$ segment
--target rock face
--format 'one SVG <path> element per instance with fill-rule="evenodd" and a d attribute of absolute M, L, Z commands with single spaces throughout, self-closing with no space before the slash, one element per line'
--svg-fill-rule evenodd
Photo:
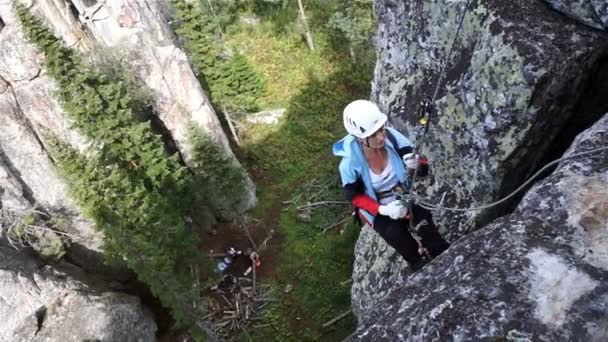
<path fill-rule="evenodd" d="M 7 207 L 14 208 L 18 210 L 24 210 L 29 208 L 29 203 L 25 198 L 25 194 L 22 186 L 17 178 L 13 175 L 11 171 L 1 158 L 0 160 L 0 202 L 3 207 Z"/>
<path fill-rule="evenodd" d="M 447 193 L 445 204 L 458 207 L 471 207 L 491 202 L 511 192 L 538 168 L 543 156 L 551 154 L 550 147 L 569 142 L 572 137 L 565 138 L 562 132 L 570 126 L 584 126 L 586 121 L 593 122 L 608 109 L 606 102 L 582 109 L 582 105 L 601 97 L 584 90 L 590 88 L 606 97 L 608 90 L 594 75 L 608 75 L 608 35 L 580 25 L 550 9 L 542 1 L 471 1 L 449 61 L 447 56 L 465 2 L 441 1 L 440 2 L 413 1 L 376 1 L 376 10 L 379 22 L 376 38 L 379 54 L 371 96 L 391 115 L 393 124 L 406 131 L 413 137 L 419 101 L 425 94 L 431 96 L 440 73 L 441 63 L 447 62 L 444 82 L 440 85 L 436 103 L 437 115 L 433 117 L 422 150 L 431 160 L 434 176 L 426 188 L 421 190 L 421 195 L 433 203 L 438 203 L 443 194 Z M 440 214 L 437 220 L 454 240 L 466 232 L 481 226 L 509 209 L 508 205 L 492 211 L 486 210 L 456 216 Z"/>
<path fill-rule="evenodd" d="M 419 196 L 436 205 L 445 194 L 444 206 L 463 208 L 477 207 L 492 202 L 509 194 L 546 163 L 561 156 L 576 134 L 588 127 L 608 110 L 608 88 L 602 80 L 608 77 L 608 34 L 580 25 L 551 8 L 541 1 L 524 1 L 472 0 L 466 12 L 459 35 L 449 59 L 448 54 L 466 1 L 379 0 L 374 3 L 378 24 L 375 40 L 378 54 L 371 96 L 389 116 L 392 124 L 409 135 L 415 142 L 420 143 L 422 137 L 416 134 L 418 104 L 424 95 L 432 96 L 441 72 L 442 62 L 447 61 L 444 79 L 437 94 L 436 115 L 430 118 L 430 127 L 421 150 L 431 161 L 432 176 L 417 183 Z M 402 282 L 406 267 L 393 251 L 373 232 L 365 229 L 357 242 L 352 294 L 353 306 L 355 313 L 364 313 L 397 283 Z M 487 210 L 463 212 L 436 211 L 433 218 L 449 241 L 454 241 L 514 209 L 517 204 L 517 197 L 509 203 Z"/>
<path fill-rule="evenodd" d="M 0 318 L 0 341 L 83 341 L 87 340 L 108 341 L 155 341 L 156 325 L 150 314 L 143 308 L 138 298 L 114 292 L 109 292 L 87 286 L 69 275 L 67 265 L 63 265 L 64 270 L 42 265 L 23 254 L 6 247 L 0 247 Z"/>
<path fill-rule="evenodd" d="M 552 7 L 570 17 L 586 25 L 602 30 L 608 30 L 608 3 L 604 0 L 545 0 Z"/>
<path fill-rule="evenodd" d="M 153 120 L 169 137 L 189 165 L 192 161 L 186 131 L 189 124 L 197 126 L 222 148 L 231 161 L 240 168 L 222 131 L 217 117 L 189 64 L 185 53 L 177 47 L 169 26 L 168 5 L 159 1 L 23 0 L 32 12 L 42 18 L 67 45 L 79 50 L 93 61 L 111 57 L 120 62 L 152 91 L 153 106 L 159 120 Z M 13 1 L 0 1 L 0 119 L 0 207 L 17 209 L 42 208 L 52 214 L 59 213 L 69 221 L 67 232 L 76 237 L 69 248 L 74 260 L 90 268 L 101 268 L 100 257 L 103 235 L 95 230 L 92 223 L 82 217 L 78 208 L 68 197 L 66 185 L 58 175 L 46 148 L 44 132 L 49 131 L 79 150 L 84 150 L 89 142 L 70 126 L 70 122 L 53 95 L 55 84 L 42 67 L 42 56 L 25 40 L 18 20 L 13 12 Z M 229 219 L 252 207 L 255 202 L 255 188 L 247 176 L 245 194 L 238 203 L 233 203 L 230 211 L 218 211 L 216 215 Z"/>
<path fill-rule="evenodd" d="M 555 172 L 534 186 L 511 215 L 502 218 L 454 243 L 450 249 L 413 276 L 393 287 L 388 295 L 378 301 L 359 318 L 359 329 L 349 340 L 426 341 L 518 340 L 524 341 L 608 341 L 608 328 L 605 318 L 608 313 L 608 191 L 605 185 L 608 180 L 608 150 L 589 155 L 573 157 L 577 154 L 608 146 L 608 113 L 600 121 L 578 136 L 565 156 L 574 158 L 561 161 Z"/>
<path fill-rule="evenodd" d="M 75 204 L 69 199 L 66 185 L 58 175 L 44 144 L 42 132 L 47 129 L 82 151 L 87 143 L 82 136 L 70 128 L 70 124 L 59 104 L 53 97 L 54 82 L 42 71 L 40 57 L 31 45 L 26 42 L 14 14 L 10 3 L 0 3 L 0 16 L 6 25 L 0 32 L 0 113 L 0 163 L 8 181 L 0 183 L 1 200 L 0 207 L 24 210 L 39 206 L 52 214 L 60 214 L 70 222 L 66 225 L 67 233 L 76 236 L 71 249 L 75 259 L 93 269 L 102 265 L 98 257 L 102 243 L 103 235 L 95 231 L 93 223 L 83 218 Z"/>
<path fill-rule="evenodd" d="M 608 89 L 599 78 L 608 76 L 608 34 L 575 23 L 540 1 L 509 1 L 487 0 L 471 1 L 450 59 L 447 55 L 466 2 L 442 1 L 432 2 L 414 0 L 410 1 L 377 1 L 375 7 L 379 23 L 376 38 L 378 53 L 372 96 L 392 118 L 392 124 L 414 136 L 418 104 L 423 95 L 433 95 L 443 61 L 447 62 L 444 81 L 440 86 L 436 102 L 437 114 L 433 117 L 422 150 L 429 157 L 434 175 L 420 191 L 422 197 L 436 204 L 445 192 L 446 206 L 471 207 L 489 203 L 511 192 L 546 161 L 541 158 L 560 155 L 576 133 L 565 137 L 567 128 L 577 126 L 579 131 L 587 127 L 608 109 L 608 103 L 596 100 L 608 96 Z M 459 215 L 439 212 L 436 219 L 453 240 L 512 209 L 513 202 L 502 207 Z"/>
<path fill-rule="evenodd" d="M 369 226 L 365 225 L 362 229 L 359 237 L 355 246 L 355 250 L 356 256 L 353 267 L 351 295 L 352 308 L 356 316 L 360 317 L 381 298 L 385 297 L 394 286 L 408 275 L 408 263 L 390 246 Z"/>

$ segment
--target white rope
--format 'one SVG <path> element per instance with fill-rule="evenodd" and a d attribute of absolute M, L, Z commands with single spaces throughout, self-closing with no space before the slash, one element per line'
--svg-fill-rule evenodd
<path fill-rule="evenodd" d="M 496 206 L 503 203 L 528 186 L 533 180 L 550 167 L 560 162 L 561 161 L 591 154 L 601 151 L 608 150 L 608 147 L 601 147 L 584 152 L 573 154 L 553 161 L 547 164 L 515 190 L 505 197 L 501 199 L 491 203 L 477 207 L 467 208 L 445 207 L 440 204 L 436 205 L 421 199 L 417 194 L 413 194 L 413 196 L 420 206 L 429 210 L 442 210 L 462 212 L 484 210 Z"/>

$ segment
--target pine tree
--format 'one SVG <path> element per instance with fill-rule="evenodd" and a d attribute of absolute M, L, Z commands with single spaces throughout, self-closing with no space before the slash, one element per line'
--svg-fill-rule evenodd
<path fill-rule="evenodd" d="M 245 175 L 241 168 L 239 167 L 222 152 L 221 148 L 199 129 L 194 125 L 190 125 L 188 133 L 189 140 L 192 145 L 192 159 L 198 161 L 194 168 L 197 181 L 197 186 L 200 190 L 199 193 L 203 195 L 207 200 L 206 202 L 212 204 L 214 208 L 219 211 L 234 211 L 233 204 L 244 197 L 243 189 L 247 187 Z"/>
<path fill-rule="evenodd" d="M 328 27 L 339 31 L 349 42 L 349 48 L 352 61 L 356 63 L 359 59 L 363 59 L 371 56 L 365 56 L 374 49 L 370 49 L 370 42 L 373 30 L 374 21 L 372 8 L 373 4 L 372 0 L 338 0 L 338 10 L 329 18 Z"/>
<path fill-rule="evenodd" d="M 184 0 L 171 0 L 172 7 L 179 22 L 176 29 L 176 34 L 184 40 L 184 45 L 187 50 L 205 88 L 209 91 L 212 102 L 217 109 L 240 113 L 257 110 L 255 102 L 265 91 L 265 83 L 245 57 L 237 53 L 230 57 L 223 57 L 221 49 L 221 36 L 218 28 L 223 24 L 218 24 L 216 20 L 225 21 L 215 17 L 210 8 L 218 9 L 219 2 L 209 2 L 205 0 L 198 4 Z M 239 2 L 233 1 L 233 8 L 238 8 Z M 205 10 L 204 4 L 212 3 L 211 8 L 208 4 Z"/>
<path fill-rule="evenodd" d="M 222 65 L 219 72 L 222 76 L 216 87 L 216 94 L 222 101 L 225 109 L 232 112 L 243 113 L 252 109 L 256 109 L 256 99 L 262 95 L 265 89 L 265 84 L 243 55 L 238 54 Z"/>

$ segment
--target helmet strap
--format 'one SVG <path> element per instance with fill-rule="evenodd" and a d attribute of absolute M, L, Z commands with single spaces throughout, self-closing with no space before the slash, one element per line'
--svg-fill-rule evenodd
<path fill-rule="evenodd" d="M 361 144 L 368 148 L 372 150 L 378 150 L 378 148 L 375 148 L 370 145 L 369 141 L 369 137 L 367 137 L 367 138 L 359 140 Z"/>

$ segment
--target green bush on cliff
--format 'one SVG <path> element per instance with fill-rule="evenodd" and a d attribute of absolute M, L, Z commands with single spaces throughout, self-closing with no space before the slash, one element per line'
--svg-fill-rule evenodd
<path fill-rule="evenodd" d="M 86 66 L 75 52 L 63 46 L 45 25 L 21 5 L 16 5 L 16 11 L 22 23 L 26 36 L 45 56 L 44 64 L 48 73 L 57 83 L 57 96 L 64 110 L 73 121 L 73 126 L 93 142 L 86 156 L 54 139 L 50 139 L 52 155 L 60 171 L 67 181 L 72 195 L 85 212 L 105 234 L 105 249 L 110 257 L 124 260 L 172 312 L 178 324 L 191 324 L 195 315 L 193 303 L 196 299 L 192 286 L 197 281 L 192 275 L 192 269 L 202 265 L 198 248 L 198 235 L 185 222 L 194 205 L 192 177 L 188 170 L 180 164 L 177 155 L 167 156 L 160 136 L 153 134 L 149 123 L 136 120 L 137 102 L 126 82 L 112 80 Z"/>
<path fill-rule="evenodd" d="M 192 123 L 188 128 L 188 139 L 192 145 L 192 157 L 195 162 L 193 169 L 197 183 L 197 188 L 203 200 L 219 212 L 234 212 L 234 205 L 244 200 L 245 190 L 249 186 L 246 183 L 246 175 L 240 166 L 236 165 L 222 151 L 221 147 L 214 142 L 199 128 Z"/>

